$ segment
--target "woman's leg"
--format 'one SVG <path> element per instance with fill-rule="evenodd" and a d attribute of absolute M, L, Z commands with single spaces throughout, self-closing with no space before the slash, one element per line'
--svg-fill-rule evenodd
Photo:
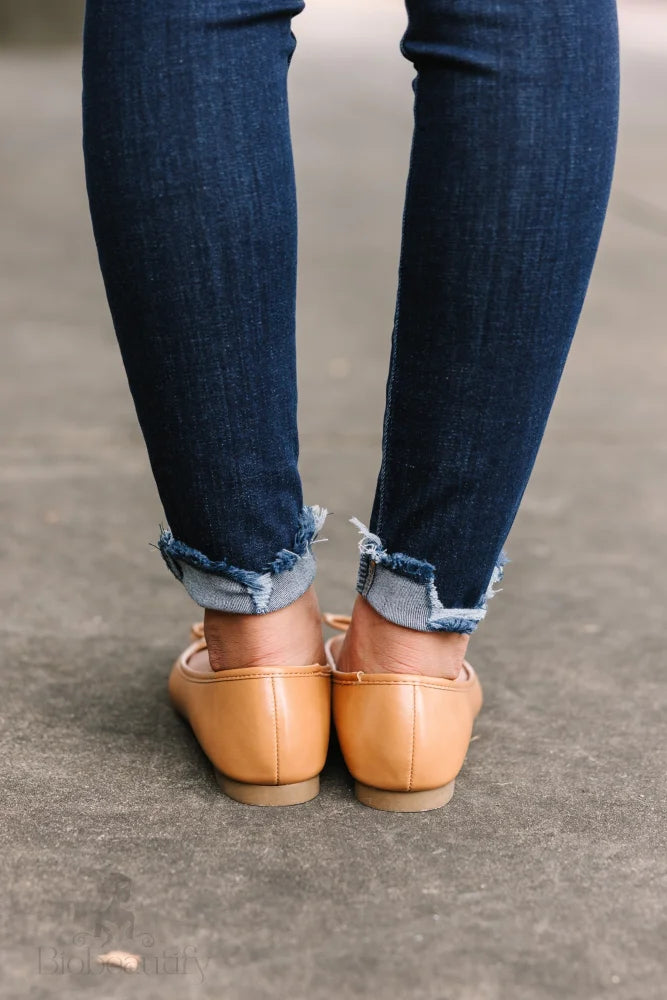
<path fill-rule="evenodd" d="M 93 223 L 106 289 L 126 370 L 170 531 L 163 532 L 159 546 L 168 565 L 202 607 L 224 612 L 226 643 L 232 642 L 236 621 L 244 636 L 226 659 L 255 655 L 246 630 L 264 638 L 287 613 L 248 622 L 247 616 L 289 608 L 305 610 L 303 624 L 308 649 L 317 641 L 317 608 L 309 589 L 315 572 L 311 546 L 323 513 L 303 506 L 297 459 L 295 340 L 296 205 L 285 80 L 294 45 L 290 19 L 302 10 L 303 0 L 88 0 L 85 27 L 83 112 L 86 173 Z M 212 659 L 226 660 L 223 649 L 217 657 L 215 614 L 206 615 Z M 273 637 L 267 656 L 289 653 Z"/>
<path fill-rule="evenodd" d="M 617 126 L 618 74 L 616 13 L 613 0 L 518 3 L 514 0 L 407 0 L 409 22 L 401 50 L 415 65 L 415 129 L 406 197 L 397 307 L 387 394 L 382 463 L 369 532 L 364 529 L 358 598 L 345 656 L 349 670 L 402 663 L 411 669 L 456 676 L 469 634 L 477 627 L 501 570 L 503 546 L 528 481 L 583 302 L 603 222 L 612 173 Z"/>

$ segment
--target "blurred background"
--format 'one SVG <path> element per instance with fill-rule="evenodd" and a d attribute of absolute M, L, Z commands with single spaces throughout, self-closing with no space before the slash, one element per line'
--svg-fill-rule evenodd
<path fill-rule="evenodd" d="M 382 817 L 353 804 L 344 771 L 334 754 L 316 804 L 267 816 L 219 799 L 195 744 L 165 702 L 165 672 L 198 613 L 150 547 L 162 517 L 115 343 L 89 226 L 80 147 L 80 4 L 77 0 L 0 0 L 0 464 L 3 745 L 0 773 L 6 797 L 2 852 L 6 997 L 70 995 L 72 976 L 43 975 L 35 958 L 38 946 L 68 948 L 82 925 L 76 906 L 93 896 L 101 873 L 119 872 L 132 883 L 134 916 L 163 947 L 193 945 L 210 961 L 204 983 L 168 975 L 131 981 L 133 996 L 291 997 L 367 996 L 448 1000 L 664 998 L 665 871 L 665 709 L 667 297 L 667 2 L 621 0 L 622 118 L 614 191 L 593 281 L 543 448 L 508 546 L 513 563 L 470 652 L 486 683 L 486 706 L 453 806 L 424 817 Z M 328 505 L 327 544 L 318 546 L 322 605 L 346 613 L 351 606 L 357 557 L 352 515 L 367 520 L 377 470 L 411 118 L 411 67 L 397 52 L 405 18 L 399 0 L 313 0 L 294 24 L 299 42 L 290 80 L 300 211 L 299 337 L 302 464 L 306 501 Z M 102 986 L 110 997 L 131 988 L 118 978 Z"/>
<path fill-rule="evenodd" d="M 3 0 L 0 10 L 0 38 L 5 45 L 45 46 L 75 44 L 80 37 L 81 23 L 85 4 L 79 0 Z"/>

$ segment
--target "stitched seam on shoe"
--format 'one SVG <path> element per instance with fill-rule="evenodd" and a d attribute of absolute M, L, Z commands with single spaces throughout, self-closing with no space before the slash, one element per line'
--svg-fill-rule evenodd
<path fill-rule="evenodd" d="M 279 677 L 288 676 L 303 677 L 316 676 L 322 674 L 331 674 L 331 668 L 327 665 L 302 668 L 280 668 L 276 671 L 269 668 L 260 668 L 267 672 L 261 673 L 248 673 L 234 674 L 233 669 L 231 668 L 211 672 L 215 678 L 229 676 L 237 678 L 272 677 L 272 676 Z M 179 660 L 178 662 L 183 669 L 197 676 L 204 676 L 200 671 L 192 670 L 187 664 Z M 236 668 L 243 670 L 249 670 L 254 668 Z"/>
<path fill-rule="evenodd" d="M 469 692 L 472 687 L 467 685 L 459 687 L 443 687 L 439 685 L 398 681 L 364 681 L 360 683 L 367 687 L 378 686 L 411 686 L 414 688 L 426 688 L 447 693 L 464 694 Z M 356 678 L 356 673 L 353 680 L 341 680 L 337 678 L 333 677 L 333 683 L 343 686 L 359 686 L 360 682 Z"/>
<path fill-rule="evenodd" d="M 272 676 L 271 679 L 273 696 L 274 708 L 275 732 L 275 771 L 276 777 L 275 782 L 277 786 L 279 783 L 279 738 L 278 715 L 276 694 L 275 685 L 275 677 Z"/>
<path fill-rule="evenodd" d="M 238 680 L 250 680 L 282 678 L 290 678 L 309 679 L 330 676 L 330 671 L 325 670 L 306 673 L 297 672 L 291 673 L 287 672 L 279 674 L 272 674 L 235 675 L 227 676 L 227 671 L 218 671 L 223 676 L 207 676 L 197 675 L 196 672 L 188 670 L 188 668 L 181 665 L 183 674 L 187 679 L 197 683 L 217 683 L 225 681 Z"/>
<path fill-rule="evenodd" d="M 412 741 L 411 756 L 410 771 L 408 787 L 408 791 L 412 791 L 414 766 L 415 742 L 416 718 L 416 685 L 413 685 L 413 701 L 412 724 Z"/>

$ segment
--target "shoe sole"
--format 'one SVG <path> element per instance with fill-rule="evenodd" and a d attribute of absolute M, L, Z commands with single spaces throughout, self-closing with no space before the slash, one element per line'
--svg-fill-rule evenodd
<path fill-rule="evenodd" d="M 217 782 L 222 791 L 229 797 L 236 801 L 247 805 L 276 807 L 301 804 L 312 800 L 318 795 L 320 784 L 319 775 L 302 782 L 280 785 L 261 785 L 238 782 L 228 777 L 218 770 L 214 769 Z"/>
<path fill-rule="evenodd" d="M 447 804 L 452 798 L 455 788 L 455 779 L 440 788 L 417 791 L 393 791 L 380 789 L 366 785 L 358 781 L 355 782 L 355 795 L 362 804 L 378 810 L 402 812 L 421 812 L 439 808 Z"/>

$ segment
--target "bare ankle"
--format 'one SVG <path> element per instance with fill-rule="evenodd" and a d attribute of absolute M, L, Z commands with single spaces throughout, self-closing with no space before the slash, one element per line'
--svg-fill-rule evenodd
<path fill-rule="evenodd" d="M 248 615 L 234 614 L 206 609 L 204 619 L 204 628 L 210 664 L 213 670 L 235 669 L 251 666 L 305 665 L 324 662 L 322 643 L 320 609 L 314 589 L 312 587 L 296 601 L 284 609 L 262 615 Z"/>
<path fill-rule="evenodd" d="M 447 632 L 421 632 L 396 625 L 380 616 L 363 598 L 358 597 L 355 604 L 350 627 L 337 654 L 337 669 L 348 672 L 362 671 L 368 673 L 409 673 L 456 679 L 461 670 L 469 639 L 466 634 Z"/>

